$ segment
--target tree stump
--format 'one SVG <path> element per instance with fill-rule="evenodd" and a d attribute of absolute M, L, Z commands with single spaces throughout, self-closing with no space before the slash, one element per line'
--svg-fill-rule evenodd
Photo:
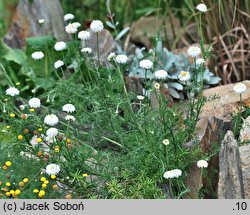
<path fill-rule="evenodd" d="M 234 137 L 233 133 L 230 131 L 228 131 L 224 138 L 222 142 L 219 158 L 220 166 L 219 180 L 218 189 L 218 198 L 223 199 L 241 199 L 245 198 L 244 193 L 243 182 L 241 164 L 239 149 L 237 142 Z"/>
<path fill-rule="evenodd" d="M 66 32 L 65 33 L 63 16 L 64 14 L 59 0 L 33 0 L 32 2 L 28 0 L 20 0 L 18 5 L 15 10 L 12 17 L 12 21 L 9 30 L 7 34 L 4 38 L 4 42 L 8 45 L 13 48 L 24 48 L 26 44 L 26 38 L 30 37 L 46 35 L 54 35 L 57 40 L 65 41 L 71 38 L 69 36 Z M 38 21 L 40 18 L 45 20 L 44 24 L 39 24 Z"/>

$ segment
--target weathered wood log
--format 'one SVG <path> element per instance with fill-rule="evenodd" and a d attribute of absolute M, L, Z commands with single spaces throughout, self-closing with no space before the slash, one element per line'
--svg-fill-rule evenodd
<path fill-rule="evenodd" d="M 57 40 L 61 40 L 65 41 L 69 39 L 69 35 L 65 32 L 63 16 L 64 14 L 59 0 L 33 0 L 32 2 L 28 0 L 20 0 L 18 5 L 12 17 L 12 21 L 9 30 L 7 34 L 4 38 L 4 42 L 8 45 L 13 48 L 21 48 L 25 47 L 26 43 L 26 38 L 30 37 L 46 35 L 54 35 Z M 38 19 L 43 19 L 46 21 L 42 25 L 38 23 Z"/>
<path fill-rule="evenodd" d="M 245 198 L 244 193 L 243 182 L 241 164 L 239 149 L 238 144 L 234 137 L 233 133 L 230 131 L 228 131 L 223 141 L 222 141 L 220 153 L 219 157 L 220 165 L 219 181 L 218 188 L 218 198 L 223 199 L 241 199 Z"/>

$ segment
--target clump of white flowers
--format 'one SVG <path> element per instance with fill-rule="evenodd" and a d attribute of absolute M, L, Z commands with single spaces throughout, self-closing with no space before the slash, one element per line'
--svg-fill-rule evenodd
<path fill-rule="evenodd" d="M 199 66 L 203 64 L 205 64 L 205 60 L 203 58 L 199 58 L 196 60 L 196 64 Z"/>
<path fill-rule="evenodd" d="M 128 57 L 127 56 L 123 54 L 120 54 L 116 56 L 115 61 L 119 64 L 126 64 L 128 60 Z"/>
<path fill-rule="evenodd" d="M 156 70 L 154 75 L 156 79 L 166 79 L 168 75 L 168 73 L 164 70 L 157 70 L 157 72 Z"/>
<path fill-rule="evenodd" d="M 46 115 L 44 119 L 44 123 L 50 126 L 54 126 L 54 125 L 58 124 L 59 120 L 57 116 L 54 114 L 49 114 L 51 115 Z"/>
<path fill-rule="evenodd" d="M 57 69 L 63 66 L 64 64 L 64 62 L 60 60 L 56 61 L 54 64 L 54 68 Z"/>
<path fill-rule="evenodd" d="M 197 162 L 197 166 L 200 168 L 207 168 L 208 166 L 208 162 L 205 160 L 200 160 Z"/>
<path fill-rule="evenodd" d="M 154 66 L 153 65 L 152 61 L 151 61 L 147 59 L 143 59 L 145 60 L 141 60 L 139 63 L 140 68 L 149 70 L 150 69 Z"/>
<path fill-rule="evenodd" d="M 77 32 L 77 30 L 76 26 L 70 23 L 66 26 L 65 27 L 65 31 L 69 34 L 73 34 Z"/>
<path fill-rule="evenodd" d="M 169 145 L 170 143 L 169 139 L 164 139 L 163 142 L 164 145 Z"/>
<path fill-rule="evenodd" d="M 66 14 L 64 16 L 64 21 L 67 21 L 72 20 L 76 17 L 72 14 L 70 13 Z"/>
<path fill-rule="evenodd" d="M 233 89 L 236 94 L 240 94 L 244 93 L 247 89 L 246 85 L 242 83 L 237 83 L 239 84 L 234 85 Z"/>
<path fill-rule="evenodd" d="M 113 52 L 112 52 L 108 55 L 107 60 L 110 61 L 111 61 L 115 58 L 116 54 Z"/>
<path fill-rule="evenodd" d="M 201 49 L 197 46 L 192 46 L 190 47 L 189 47 L 187 51 L 188 55 L 194 58 L 198 57 L 201 53 Z"/>
<path fill-rule="evenodd" d="M 185 81 L 189 81 L 191 77 L 190 76 L 189 72 L 185 71 L 181 71 L 179 76 L 179 80 L 185 82 Z"/>
<path fill-rule="evenodd" d="M 49 128 L 46 132 L 46 134 L 49 139 L 52 138 L 56 137 L 58 134 L 59 133 L 57 128 L 51 127 L 53 128 Z"/>
<path fill-rule="evenodd" d="M 6 95 L 14 96 L 19 95 L 20 91 L 16 88 L 15 87 L 11 87 L 6 90 Z"/>
<path fill-rule="evenodd" d="M 41 102 L 39 98 L 31 98 L 28 102 L 29 106 L 32 108 L 39 108 L 41 106 Z"/>
<path fill-rule="evenodd" d="M 80 52 L 90 54 L 92 53 L 92 49 L 88 47 L 86 47 L 80 50 L 82 51 Z"/>
<path fill-rule="evenodd" d="M 66 43 L 62 41 L 59 42 L 58 42 L 54 45 L 54 49 L 57 51 L 62 51 L 66 49 L 67 47 Z"/>
<path fill-rule="evenodd" d="M 93 20 L 90 25 L 90 28 L 92 32 L 97 33 L 101 32 L 104 28 L 104 27 L 103 23 L 99 20 Z"/>
<path fill-rule="evenodd" d="M 141 95 L 137 95 L 137 99 L 141 101 L 145 99 L 145 97 Z"/>
<path fill-rule="evenodd" d="M 75 26 L 75 28 L 79 29 L 78 28 L 82 25 L 78 22 L 74 22 L 71 24 Z"/>
<path fill-rule="evenodd" d="M 74 105 L 70 104 L 65 104 L 62 108 L 63 111 L 69 113 L 71 113 L 75 111 L 76 110 Z"/>
<path fill-rule="evenodd" d="M 74 116 L 72 115 L 67 115 L 65 118 L 66 121 L 75 121 L 76 120 Z"/>
<path fill-rule="evenodd" d="M 81 31 L 78 33 L 78 38 L 81 40 L 89 40 L 90 38 L 90 32 L 88 31 L 83 31 L 85 30 Z"/>
<path fill-rule="evenodd" d="M 38 22 L 40 24 L 44 24 L 45 23 L 45 19 L 39 19 Z"/>
<path fill-rule="evenodd" d="M 57 175 L 60 171 L 60 166 L 56 164 L 51 164 L 47 165 L 45 172 L 49 175 Z"/>
<path fill-rule="evenodd" d="M 182 171 L 179 169 L 173 169 L 175 170 L 166 171 L 163 176 L 165 179 L 178 178 L 182 175 Z"/>
<path fill-rule="evenodd" d="M 197 5 L 196 8 L 198 10 L 201 12 L 206 12 L 207 10 L 207 6 L 204 4 L 201 3 Z"/>
<path fill-rule="evenodd" d="M 32 53 L 31 57 L 35 60 L 39 60 L 43 58 L 44 58 L 44 53 L 40 51 L 35 51 L 37 52 Z"/>

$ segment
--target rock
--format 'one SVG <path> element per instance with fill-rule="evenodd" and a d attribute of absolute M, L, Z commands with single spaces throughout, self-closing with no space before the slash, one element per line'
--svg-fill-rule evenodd
<path fill-rule="evenodd" d="M 245 119 L 244 120 L 242 127 L 240 131 L 239 141 L 242 142 L 250 141 L 250 116 L 249 116 Z"/>
<path fill-rule="evenodd" d="M 201 112 L 196 126 L 195 139 L 185 144 L 185 146 L 191 150 L 195 145 L 199 145 L 202 154 L 207 154 L 209 155 L 213 153 L 214 147 L 215 145 L 219 146 L 224 137 L 226 131 L 231 130 L 233 126 L 232 123 L 232 114 L 236 112 L 240 106 L 239 101 L 239 95 L 234 93 L 233 88 L 234 84 L 227 84 L 229 85 L 220 86 L 213 88 L 208 89 L 203 91 L 203 95 L 207 98 L 210 98 L 216 95 L 219 97 L 215 99 L 210 99 L 203 107 Z M 212 194 L 217 192 L 219 176 L 218 172 L 215 171 L 219 169 L 219 156 L 213 156 L 209 162 L 208 173 L 208 177 L 203 179 L 203 187 L 208 188 Z M 190 194 L 193 198 L 198 198 L 197 194 L 197 190 L 199 190 L 199 184 L 196 178 L 199 174 L 199 169 L 194 165 L 190 170 L 190 176 L 188 177 L 186 182 L 189 188 L 191 189 Z M 250 99 L 250 81 L 245 81 L 241 83 L 244 83 L 247 87 L 247 91 L 243 95 L 244 102 Z M 212 196 L 206 196 L 205 194 L 205 198 L 212 198 Z M 209 185 L 210 181 L 213 184 Z"/>
<path fill-rule="evenodd" d="M 219 176 L 218 193 L 218 198 L 221 199 L 241 199 L 245 198 L 244 194 L 243 181 L 242 173 L 240 156 L 239 149 L 237 142 L 234 137 L 233 133 L 230 131 L 228 131 L 222 143 L 219 158 L 220 166 L 219 164 L 220 170 Z"/>
<path fill-rule="evenodd" d="M 249 145 L 244 145 L 239 147 L 239 149 L 241 160 L 242 173 L 243 177 L 243 181 L 245 197 L 248 199 L 250 199 L 250 145 L 248 144 Z"/>
<path fill-rule="evenodd" d="M 69 35 L 65 32 L 63 16 L 64 14 L 59 0 L 32 0 L 34 1 L 26 0 L 20 0 L 18 5 L 12 16 L 12 22 L 9 30 L 7 34 L 4 38 L 4 42 L 8 45 L 13 48 L 24 48 L 26 44 L 26 38 L 31 37 L 46 35 L 54 35 L 57 40 L 61 41 L 65 41 L 69 39 Z M 45 23 L 41 25 L 38 22 L 39 19 L 44 19 Z"/>
<path fill-rule="evenodd" d="M 187 38 L 184 39 L 184 34 L 177 38 L 176 33 L 177 32 L 179 32 L 180 27 L 180 23 L 178 19 L 173 17 L 168 17 L 163 19 L 156 16 L 143 16 L 137 21 L 132 24 L 130 36 L 130 41 L 136 44 L 141 46 L 145 46 L 148 50 L 151 46 L 152 37 L 153 39 L 159 32 L 161 37 L 162 38 L 167 38 L 167 42 L 169 47 L 174 46 L 171 48 L 176 48 L 177 45 L 181 46 L 186 45 L 184 46 L 189 46 L 189 43 Z M 197 31 L 195 27 L 195 26 L 190 25 L 186 30 L 185 28 L 185 33 L 192 35 L 196 37 L 197 35 Z M 173 42 L 177 39 L 176 43 Z"/>

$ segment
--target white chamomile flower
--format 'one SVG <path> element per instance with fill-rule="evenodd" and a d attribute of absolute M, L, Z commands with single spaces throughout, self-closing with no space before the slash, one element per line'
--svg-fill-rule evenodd
<path fill-rule="evenodd" d="M 57 175 L 60 171 L 60 166 L 56 164 L 51 164 L 47 165 L 45 172 L 49 175 Z"/>
<path fill-rule="evenodd" d="M 97 33 L 101 32 L 104 28 L 104 27 L 103 23 L 99 20 L 93 20 L 90 25 L 90 28 L 92 32 Z"/>
<path fill-rule="evenodd" d="M 11 87 L 6 90 L 6 95 L 13 96 L 19 95 L 20 91 L 16 88 L 15 87 Z"/>
<path fill-rule="evenodd" d="M 80 50 L 82 51 L 80 52 L 90 54 L 92 53 L 92 49 L 88 47 L 86 47 Z"/>
<path fill-rule="evenodd" d="M 197 162 L 197 166 L 200 168 L 207 168 L 208 166 L 208 162 L 205 160 L 200 160 Z"/>
<path fill-rule="evenodd" d="M 150 69 L 154 66 L 153 65 L 152 61 L 151 61 L 147 59 L 143 59 L 145 60 L 141 60 L 139 63 L 140 68 L 149 70 Z"/>
<path fill-rule="evenodd" d="M 88 31 L 83 31 L 85 30 L 81 31 L 78 33 L 78 38 L 81 40 L 89 40 L 90 38 L 90 32 Z"/>
<path fill-rule="evenodd" d="M 54 114 L 49 114 L 51 115 L 46 115 L 44 119 L 44 123 L 50 126 L 54 126 L 54 125 L 58 124 L 59 120 L 57 116 Z"/>
<path fill-rule="evenodd" d="M 116 56 L 115 61 L 119 64 L 126 64 L 128 60 L 128 57 L 127 56 L 123 54 L 120 54 Z"/>
<path fill-rule="evenodd" d="M 164 70 L 157 70 L 157 72 L 156 70 L 154 75 L 156 79 L 166 79 L 168 75 L 168 73 Z"/>
<path fill-rule="evenodd" d="M 39 19 L 38 22 L 40 24 L 44 24 L 45 23 L 45 19 Z"/>
<path fill-rule="evenodd" d="M 242 83 L 237 83 L 239 84 L 234 85 L 233 89 L 236 94 L 240 94 L 244 93 L 247 89 L 246 85 Z"/>
<path fill-rule="evenodd" d="M 199 66 L 203 64 L 205 64 L 205 60 L 203 58 L 199 58 L 196 60 L 196 64 Z"/>
<path fill-rule="evenodd" d="M 66 49 L 67 47 L 66 43 L 62 41 L 59 42 L 58 42 L 54 45 L 54 49 L 57 51 L 62 51 Z"/>
<path fill-rule="evenodd" d="M 198 57 L 201 53 L 201 49 L 197 46 L 192 46 L 190 47 L 189 47 L 187 51 L 188 55 L 194 58 Z"/>
<path fill-rule="evenodd" d="M 58 131 L 57 128 L 49 128 L 46 132 L 47 137 L 52 138 L 56 137 L 58 135 Z"/>
<path fill-rule="evenodd" d="M 26 109 L 25 108 L 25 105 L 21 105 L 18 107 L 22 110 Z"/>
<path fill-rule="evenodd" d="M 113 52 L 109 54 L 107 58 L 108 61 L 112 61 L 115 57 L 117 55 Z"/>
<path fill-rule="evenodd" d="M 44 58 L 44 53 L 40 51 L 35 51 L 37 52 L 32 53 L 31 57 L 35 60 L 39 60 L 43 58 Z"/>
<path fill-rule="evenodd" d="M 181 176 L 182 175 L 182 171 L 178 169 L 173 169 L 175 170 L 166 171 L 163 176 L 165 179 L 177 178 Z"/>
<path fill-rule="evenodd" d="M 72 115 L 67 115 L 65 118 L 66 121 L 75 121 L 76 120 L 74 116 Z"/>
<path fill-rule="evenodd" d="M 65 104 L 62 108 L 63 111 L 69 113 L 71 113 L 75 111 L 76 110 L 74 105 L 70 104 Z"/>
<path fill-rule="evenodd" d="M 200 11 L 201 12 L 206 12 L 207 10 L 207 6 L 204 4 L 201 3 L 197 5 L 196 9 Z"/>
<path fill-rule="evenodd" d="M 164 139 L 163 142 L 164 145 L 169 145 L 170 143 L 169 139 Z"/>
<path fill-rule="evenodd" d="M 72 14 L 70 13 L 66 14 L 64 16 L 64 21 L 72 20 L 76 17 Z"/>
<path fill-rule="evenodd" d="M 54 64 L 54 68 L 57 69 L 63 66 L 64 64 L 64 62 L 60 60 L 56 61 Z"/>
<path fill-rule="evenodd" d="M 77 28 L 75 27 L 76 26 L 70 23 L 65 27 L 65 31 L 69 34 L 73 34 L 77 32 Z"/>
<path fill-rule="evenodd" d="M 185 81 L 183 82 L 190 80 L 191 77 L 190 76 L 189 72 L 185 71 L 181 71 L 179 76 L 179 80 L 181 81 Z"/>
<path fill-rule="evenodd" d="M 137 95 L 137 99 L 141 101 L 145 99 L 145 97 L 141 95 Z"/>
<path fill-rule="evenodd" d="M 32 108 L 39 108 L 41 106 L 41 102 L 39 98 L 31 98 L 28 102 L 29 106 Z"/>
<path fill-rule="evenodd" d="M 78 22 L 74 22 L 71 24 L 75 26 L 75 28 L 79 29 L 78 28 L 82 25 Z"/>

